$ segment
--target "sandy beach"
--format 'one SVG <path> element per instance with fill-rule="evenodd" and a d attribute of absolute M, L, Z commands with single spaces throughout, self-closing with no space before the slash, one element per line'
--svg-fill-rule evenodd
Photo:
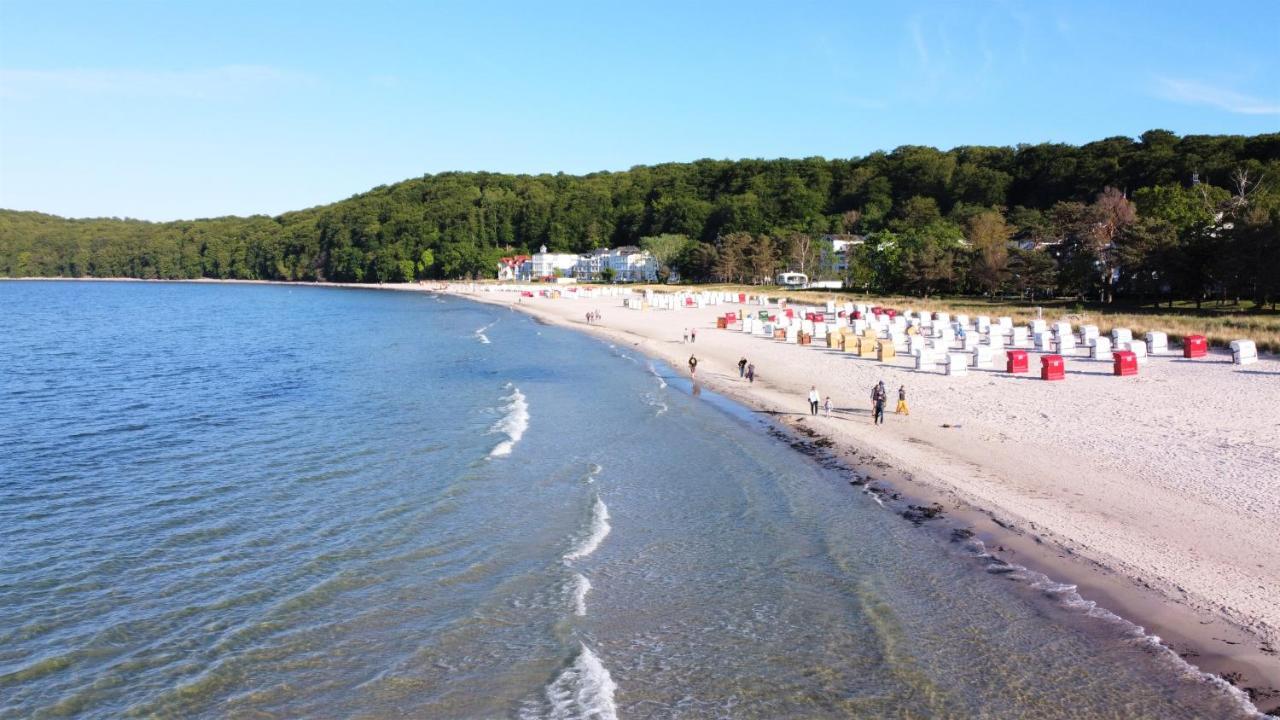
<path fill-rule="evenodd" d="M 625 309 L 616 296 L 581 301 L 526 297 L 483 286 L 451 290 L 481 301 L 508 305 L 553 323 L 577 327 L 629 345 L 686 373 L 690 353 L 699 357 L 697 379 L 703 386 L 835 441 L 837 454 L 915 496 L 938 499 L 1016 561 L 1078 584 L 1082 594 L 1143 625 L 1203 668 L 1223 659 L 1258 686 L 1280 686 L 1280 552 L 1280 361 L 1267 357 L 1252 366 L 1233 366 L 1223 352 L 1188 361 L 1177 354 L 1151 358 L 1137 377 L 1112 377 L 1110 363 L 1070 357 L 1065 382 L 1043 382 L 1036 374 L 1013 376 L 1003 373 L 1003 355 L 996 353 L 996 370 L 972 370 L 966 378 L 913 370 L 909 356 L 883 363 L 813 345 L 805 347 L 716 328 L 715 318 L 737 305 L 670 311 Z M 907 387 L 911 416 L 889 414 L 883 426 L 871 424 L 870 388 L 883 379 L 893 399 L 900 384 Z M 809 417 L 806 399 L 811 384 L 833 401 L 832 417 Z M 739 378 L 736 363 L 745 356 L 757 367 L 754 385 Z M 589 326 L 584 320 L 588 310 L 600 310 L 604 320 Z M 684 328 L 697 329 L 696 344 L 683 343 Z M 1258 706 L 1272 708 L 1264 695 Z"/>
<path fill-rule="evenodd" d="M 665 362 L 686 375 L 691 353 L 699 359 L 697 383 L 770 417 L 808 448 L 831 445 L 822 451 L 889 494 L 900 494 L 899 511 L 911 502 L 942 505 L 947 523 L 972 530 L 995 556 L 1077 586 L 1081 596 L 1141 626 L 1194 665 L 1245 688 L 1263 713 L 1280 709 L 1280 495 L 1280 358 L 1264 355 L 1256 364 L 1236 367 L 1222 350 L 1191 361 L 1174 352 L 1148 360 L 1136 377 L 1113 377 L 1110 362 L 1092 361 L 1081 353 L 1068 357 L 1064 382 L 1043 382 L 1036 373 L 1014 376 L 1003 372 L 1003 355 L 997 351 L 993 370 L 972 369 L 964 378 L 914 370 L 910 356 L 884 363 L 816 345 L 800 346 L 715 327 L 717 316 L 740 308 L 736 304 L 675 311 L 625 309 L 619 296 L 580 300 L 523 297 L 494 285 L 323 285 L 331 287 L 448 293 L 526 313 L 544 322 L 585 331 Z M 885 425 L 871 424 L 870 388 L 883 379 L 891 399 Z M 833 402 L 831 417 L 809 415 L 806 397 L 812 384 Z M 907 388 L 911 415 L 891 413 L 899 385 Z M 739 378 L 736 362 L 744 356 L 756 366 L 755 383 Z M 600 311 L 603 320 L 588 325 L 586 312 Z M 684 330 L 697 330 L 696 343 L 683 342 Z"/>

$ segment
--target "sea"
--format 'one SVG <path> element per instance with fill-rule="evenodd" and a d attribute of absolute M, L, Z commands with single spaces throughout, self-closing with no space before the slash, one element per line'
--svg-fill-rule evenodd
<path fill-rule="evenodd" d="M 803 455 L 774 437 L 769 420 L 695 385 L 673 369 L 625 347 L 536 321 L 513 310 L 430 293 L 289 286 L 121 282 L 0 282 L 0 718 L 1205 718 L 1250 717 L 1240 693 L 1192 668 L 1141 629 L 1080 598 L 1071 587 L 991 559 L 981 547 L 903 520 L 841 470 Z"/>

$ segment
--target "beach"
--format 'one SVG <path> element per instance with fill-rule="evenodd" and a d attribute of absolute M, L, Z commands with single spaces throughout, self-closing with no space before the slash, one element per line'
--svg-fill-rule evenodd
<path fill-rule="evenodd" d="M 735 304 L 674 311 L 625 309 L 617 296 L 579 300 L 524 297 L 489 286 L 454 286 L 451 291 L 485 302 L 507 305 L 549 322 L 595 333 L 664 361 L 686 374 L 689 355 L 698 356 L 697 383 L 766 413 L 806 436 L 830 438 L 836 456 L 907 495 L 941 501 L 952 516 L 966 521 L 1007 557 L 1079 585 L 1083 595 L 1161 635 L 1169 645 L 1200 667 L 1233 669 L 1264 692 L 1280 684 L 1280 591 L 1280 424 L 1280 360 L 1264 356 L 1256 365 L 1234 366 L 1221 351 L 1190 361 L 1177 354 L 1151 358 L 1136 377 L 1112 377 L 1110 363 L 1068 356 L 1065 382 L 1042 382 L 1037 375 L 1006 375 L 998 352 L 994 370 L 972 370 L 965 378 L 914 370 L 909 356 L 885 363 L 821 347 L 789 344 L 716 327 L 716 316 L 740 308 Z M 889 415 L 881 427 L 871 424 L 869 390 L 881 379 L 888 386 L 892 407 L 898 386 L 906 386 L 911 415 Z M 806 396 L 812 384 L 833 402 L 832 417 L 809 417 Z M 756 383 L 739 378 L 736 362 L 744 356 L 756 367 Z M 603 319 L 588 326 L 584 314 L 598 309 Z M 683 342 L 684 329 L 697 329 L 695 343 Z M 1273 707 L 1263 696 L 1259 708 Z"/>

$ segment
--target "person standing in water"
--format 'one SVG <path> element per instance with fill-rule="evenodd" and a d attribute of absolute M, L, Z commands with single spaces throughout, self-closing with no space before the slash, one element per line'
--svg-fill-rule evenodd
<path fill-rule="evenodd" d="M 897 405 L 895 410 L 895 414 L 902 414 L 909 415 L 909 410 L 906 399 L 905 385 L 899 387 Z"/>
<path fill-rule="evenodd" d="M 695 356 L 691 355 L 688 361 L 688 363 L 691 375 L 692 376 L 696 375 L 696 369 L 698 364 L 698 360 Z"/>
<path fill-rule="evenodd" d="M 811 416 L 817 416 L 821 397 L 815 386 L 811 386 L 811 389 L 808 394 L 809 406 Z"/>
<path fill-rule="evenodd" d="M 745 376 L 745 371 L 747 364 L 747 358 L 743 357 L 738 361 L 738 365 L 740 376 L 740 378 Z"/>

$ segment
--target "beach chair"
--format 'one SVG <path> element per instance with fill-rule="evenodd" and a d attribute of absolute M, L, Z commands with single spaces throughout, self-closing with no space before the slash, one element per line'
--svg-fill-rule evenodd
<path fill-rule="evenodd" d="M 1161 355 L 1168 353 L 1168 341 L 1166 333 L 1157 331 L 1150 331 L 1145 334 L 1147 349 L 1150 355 Z"/>
<path fill-rule="evenodd" d="M 1094 337 L 1090 342 L 1090 358 L 1097 360 L 1108 361 L 1112 360 L 1113 353 L 1110 339 L 1106 337 Z"/>
<path fill-rule="evenodd" d="M 1255 342 L 1251 340 L 1242 339 L 1233 341 L 1229 345 L 1232 355 L 1232 363 L 1238 365 L 1244 365 L 1256 363 L 1258 360 L 1258 355 Z"/>

